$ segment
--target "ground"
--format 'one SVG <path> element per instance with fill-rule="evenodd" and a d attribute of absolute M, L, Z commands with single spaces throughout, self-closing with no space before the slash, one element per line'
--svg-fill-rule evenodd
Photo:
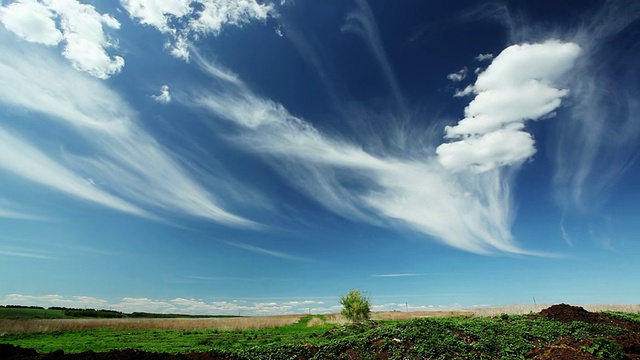
<path fill-rule="evenodd" d="M 597 326 L 614 326 L 621 329 L 618 335 L 589 336 L 578 339 L 571 335 L 558 337 L 554 343 L 544 343 L 532 341 L 533 348 L 525 354 L 526 358 L 536 360 L 561 359 L 569 360 L 578 359 L 599 359 L 640 360 L 640 326 L 638 322 L 607 314 L 590 312 L 580 307 L 562 304 L 549 307 L 538 314 L 531 314 L 532 318 L 552 319 L 568 325 L 576 321 Z M 179 354 L 158 353 L 133 350 L 116 350 L 98 353 L 92 351 L 73 354 L 68 354 L 58 351 L 47 354 L 38 354 L 34 349 L 25 349 L 7 344 L 0 344 L 0 360 L 122 360 L 126 359 L 143 360 L 239 360 L 243 358 L 212 352 L 206 352 Z M 303 354 L 282 352 L 274 353 L 274 358 L 286 358 L 299 360 L 316 359 L 333 359 L 336 355 L 339 359 L 358 360 L 375 358 L 385 360 L 401 354 L 402 358 L 414 359 L 413 343 L 390 337 L 386 338 L 372 339 L 364 345 L 370 349 L 365 355 L 357 348 L 341 349 L 338 354 L 308 344 Z M 480 341 L 469 334 L 456 330 L 451 332 L 469 344 Z M 322 337 L 329 338 L 339 336 L 341 329 L 327 331 Z M 451 359 L 462 358 L 453 353 L 436 355 L 440 359 Z M 364 325 L 365 328 L 376 329 L 380 323 L 371 322 Z M 501 319 L 507 323 L 511 321 L 507 315 Z M 494 358 L 483 356 L 489 359 Z"/>

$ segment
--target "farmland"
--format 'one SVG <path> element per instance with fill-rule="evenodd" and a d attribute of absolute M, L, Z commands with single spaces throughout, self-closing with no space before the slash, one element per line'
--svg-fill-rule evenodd
<path fill-rule="evenodd" d="M 561 305 L 524 315 L 474 316 L 473 314 L 455 313 L 440 317 L 424 317 L 405 320 L 378 320 L 355 325 L 344 324 L 334 315 L 287 316 L 267 318 L 211 319 L 151 319 L 158 325 L 165 321 L 180 323 L 183 329 L 163 329 L 152 322 L 130 328 L 113 326 L 90 328 L 31 332 L 9 331 L 7 323 L 0 323 L 0 330 L 4 330 L 0 343 L 35 349 L 38 353 L 50 353 L 61 349 L 66 354 L 77 354 L 97 358 L 102 355 L 85 352 L 90 351 L 107 354 L 109 359 L 140 358 L 147 352 L 175 354 L 187 358 L 189 353 L 198 352 L 201 359 L 439 359 L 543 359 L 562 358 L 599 359 L 640 359 L 640 315 L 632 313 L 609 312 L 601 313 L 590 312 L 578 307 Z M 262 322 L 261 328 L 231 327 L 231 323 Z M 201 321 L 209 321 L 208 327 L 197 328 Z M 136 320 L 126 319 L 112 319 L 123 322 Z M 5 345 L 4 352 L 8 354 L 12 351 Z M 92 321 L 88 320 L 55 320 L 60 321 Z M 285 319 L 283 323 L 278 323 L 277 318 Z M 226 321 L 227 330 L 221 329 Z M 49 323 L 53 320 L 37 320 Z"/>

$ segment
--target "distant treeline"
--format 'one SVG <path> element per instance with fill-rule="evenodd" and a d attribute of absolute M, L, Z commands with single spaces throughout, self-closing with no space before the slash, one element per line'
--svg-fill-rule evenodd
<path fill-rule="evenodd" d="M 14 305 L 0 305 L 0 308 L 15 308 L 34 309 L 39 309 L 43 310 L 46 308 L 39 306 L 32 306 Z"/>
<path fill-rule="evenodd" d="M 83 308 L 73 308 L 54 306 L 46 308 L 39 306 L 6 305 L 0 305 L 0 308 L 15 309 L 53 310 L 62 311 L 63 317 L 82 318 L 207 318 L 230 317 L 238 317 L 231 315 L 193 315 L 171 314 L 164 314 L 141 312 L 125 313 L 120 311 L 99 309 Z M 40 316 L 34 314 L 34 318 L 39 318 Z M 46 313 L 44 315 L 46 318 Z"/>

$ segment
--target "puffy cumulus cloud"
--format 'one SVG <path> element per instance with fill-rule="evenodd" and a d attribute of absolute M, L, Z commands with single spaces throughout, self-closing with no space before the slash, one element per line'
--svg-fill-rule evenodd
<path fill-rule="evenodd" d="M 27 41 L 48 45 L 57 45 L 63 38 L 62 33 L 56 28 L 56 24 L 54 19 L 55 15 L 48 7 L 35 0 L 24 0 L 9 4 L 5 7 L 0 7 L 0 22 L 9 30 Z"/>
<path fill-rule="evenodd" d="M 479 74 L 475 83 L 456 93 L 454 96 L 477 95 L 464 110 L 465 117 L 455 125 L 445 127 L 445 138 L 455 140 L 441 145 L 437 148 L 438 159 L 442 165 L 451 170 L 456 171 L 467 169 L 476 172 L 485 172 L 499 166 L 518 164 L 535 154 L 534 140 L 531 135 L 523 131 L 525 122 L 529 120 L 536 120 L 551 116 L 560 105 L 563 98 L 568 94 L 568 90 L 555 88 L 552 84 L 559 81 L 561 77 L 571 69 L 581 52 L 580 47 L 573 43 L 564 43 L 552 40 L 543 43 L 514 45 L 503 50 L 492 62 L 487 69 Z"/>
<path fill-rule="evenodd" d="M 438 154 L 440 163 L 448 169 L 469 169 L 474 172 L 479 173 L 487 171 L 497 167 L 517 163 L 534 155 L 536 151 L 533 138 L 529 133 L 512 128 L 506 128 L 489 132 L 482 136 L 475 136 L 460 140 L 455 142 L 443 144 L 437 148 L 436 153 Z"/>
<path fill-rule="evenodd" d="M 110 304 L 109 307 L 116 310 L 124 312 L 144 312 L 167 313 L 179 313 L 179 308 L 169 302 L 154 300 L 147 298 L 141 298 L 125 297 L 118 303 Z"/>
<path fill-rule="evenodd" d="M 254 0 L 121 0 L 122 5 L 133 19 L 137 19 L 141 24 L 152 26 L 170 37 L 167 45 L 172 55 L 186 60 L 189 58 L 188 39 L 195 39 L 208 34 L 216 35 L 220 33 L 223 27 L 227 25 L 240 26 L 255 20 L 264 20 L 271 14 L 275 14 L 274 6 L 268 4 L 260 3 Z"/>
<path fill-rule="evenodd" d="M 119 72 L 124 65 L 124 59 L 119 56 L 110 57 L 105 49 L 116 45 L 105 35 L 104 26 L 114 29 L 120 29 L 120 23 L 110 15 L 98 13 L 92 5 L 82 4 L 74 0 L 47 0 L 48 7 L 60 15 L 61 27 L 66 43 L 63 54 L 73 65 L 77 69 L 88 73 L 98 78 L 105 79 Z"/>
<path fill-rule="evenodd" d="M 0 20 L 7 29 L 25 40 L 46 45 L 56 45 L 64 41 L 63 56 L 68 59 L 77 70 L 83 71 L 101 79 L 105 79 L 119 72 L 124 65 L 124 59 L 119 56 L 110 57 L 105 48 L 114 47 L 115 43 L 108 38 L 104 30 L 105 26 L 112 29 L 119 29 L 120 25 L 118 21 L 110 15 L 98 13 L 92 5 L 82 4 L 75 0 L 19 0 L 4 7 L 0 7 Z"/>
<path fill-rule="evenodd" d="M 518 86 L 531 80 L 536 80 L 549 83 L 556 81 L 574 66 L 575 61 L 581 52 L 581 48 L 576 44 L 552 40 L 542 43 L 513 45 L 506 48 L 495 58 L 487 69 L 479 75 L 475 84 L 476 91 L 481 91 L 512 86 Z"/>
<path fill-rule="evenodd" d="M 169 86 L 167 85 L 162 85 L 160 90 L 160 94 L 156 95 L 152 95 L 152 97 L 155 101 L 166 104 L 170 102 L 171 100 L 171 94 L 169 90 Z"/>
<path fill-rule="evenodd" d="M 445 127 L 446 138 L 458 138 L 469 134 L 478 135 L 489 133 L 498 130 L 507 124 L 520 123 L 524 120 L 532 120 L 539 119 L 558 108 L 562 98 L 568 94 L 568 90 L 557 89 L 535 80 L 531 80 L 515 88 L 498 88 L 480 92 L 469 104 L 465 110 L 465 118 L 459 121 L 457 125 Z"/>
<path fill-rule="evenodd" d="M 153 26 L 162 32 L 174 32 L 175 30 L 170 27 L 168 23 L 171 18 L 180 18 L 192 12 L 189 5 L 193 2 L 190 0 L 121 0 L 121 4 L 129 13 L 131 17 L 137 19 L 141 24 Z"/>

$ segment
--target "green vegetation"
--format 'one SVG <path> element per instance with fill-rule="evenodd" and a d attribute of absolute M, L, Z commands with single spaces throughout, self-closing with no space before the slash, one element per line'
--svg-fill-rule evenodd
<path fill-rule="evenodd" d="M 46 308 L 34 306 L 28 306 L 8 305 L 6 306 L 0 306 L 0 319 L 60 319 L 83 318 L 210 318 L 233 317 L 238 316 L 218 315 L 193 315 L 171 314 L 162 314 L 139 312 L 127 313 L 111 310 L 81 309 L 77 308 L 54 307 Z"/>
<path fill-rule="evenodd" d="M 525 359 L 525 354 L 534 349 L 556 344 L 570 336 L 577 341 L 584 341 L 585 346 L 579 349 L 605 359 L 621 359 L 622 349 L 611 337 L 625 334 L 628 330 L 605 324 L 591 324 L 580 322 L 564 323 L 536 316 L 513 316 L 485 318 L 465 317 L 437 318 L 422 318 L 406 321 L 363 322 L 348 326 L 327 325 L 320 316 L 306 316 L 296 324 L 268 329 L 233 331 L 204 330 L 186 331 L 164 330 L 137 330 L 117 331 L 109 328 L 86 331 L 62 331 L 20 334 L 7 334 L 0 337 L 0 342 L 36 349 L 39 353 L 47 353 L 60 349 L 67 353 L 76 353 L 89 350 L 100 352 L 116 349 L 133 349 L 157 352 L 179 353 L 212 351 L 221 354 L 247 359 L 292 359 L 298 357 L 310 359 L 344 359 L 347 352 L 357 352 L 362 359 L 388 358 L 395 359 Z"/>
<path fill-rule="evenodd" d="M 55 309 L 47 309 L 39 307 L 29 307 L 7 306 L 2 306 L 0 309 L 0 319 L 53 319 L 70 318 L 64 314 L 65 310 Z"/>
<path fill-rule="evenodd" d="M 618 343 L 608 338 L 599 336 L 589 340 L 590 345 L 588 346 L 586 345 L 581 347 L 581 351 L 582 350 L 603 359 L 618 360 L 622 360 L 625 358 L 625 354 L 623 350 Z"/>
<path fill-rule="evenodd" d="M 340 303 L 343 307 L 341 314 L 345 316 L 349 320 L 356 323 L 365 321 L 370 318 L 370 300 L 366 297 L 357 289 L 353 289 L 346 295 L 340 297 Z"/>

